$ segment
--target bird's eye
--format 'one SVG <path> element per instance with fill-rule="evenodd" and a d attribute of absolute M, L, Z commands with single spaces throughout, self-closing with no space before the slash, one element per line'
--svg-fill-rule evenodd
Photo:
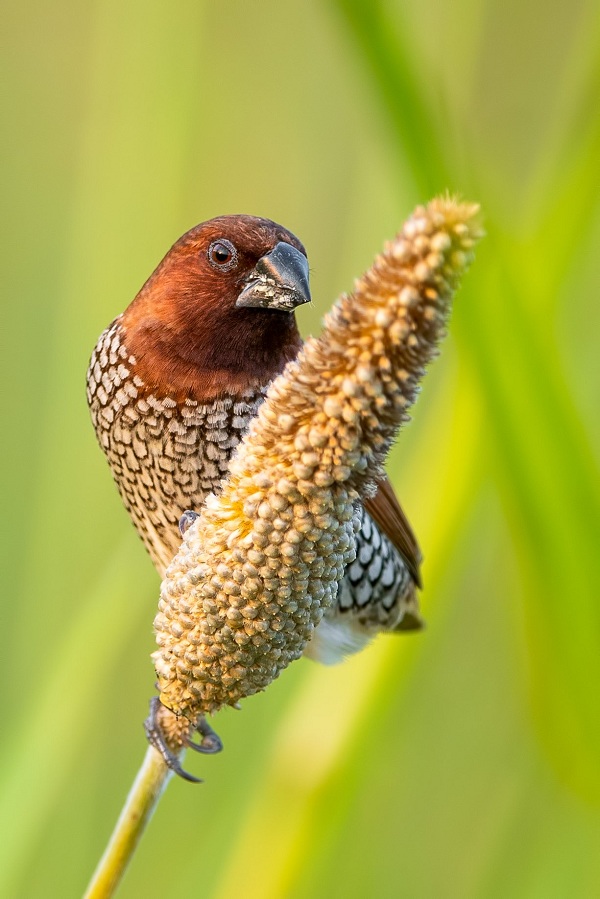
<path fill-rule="evenodd" d="M 212 266 L 221 270 L 229 270 L 237 263 L 237 252 L 234 246 L 229 240 L 224 239 L 220 239 L 211 243 L 208 252 L 208 259 Z"/>

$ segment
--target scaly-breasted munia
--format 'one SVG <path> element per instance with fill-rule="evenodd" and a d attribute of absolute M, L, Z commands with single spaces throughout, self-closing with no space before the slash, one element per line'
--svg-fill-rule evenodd
<path fill-rule="evenodd" d="M 308 263 L 303 245 L 292 233 L 270 220 L 244 215 L 218 217 L 195 227 L 177 241 L 127 309 L 101 335 L 92 356 L 87 377 L 88 400 L 97 437 L 107 457 L 123 501 L 161 576 L 182 542 L 178 524 L 185 510 L 200 511 L 209 493 L 218 493 L 233 453 L 263 401 L 269 385 L 303 346 L 295 320 L 294 308 L 310 300 Z M 347 567 L 333 607 L 328 610 L 305 651 L 320 661 L 333 662 L 361 648 L 377 632 L 415 629 L 421 626 L 415 590 L 420 584 L 420 554 L 415 537 L 387 479 L 381 477 L 376 494 L 356 511 L 362 518 L 354 561 Z"/>

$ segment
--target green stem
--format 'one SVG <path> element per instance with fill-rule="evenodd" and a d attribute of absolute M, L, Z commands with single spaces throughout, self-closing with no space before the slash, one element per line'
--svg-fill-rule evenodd
<path fill-rule="evenodd" d="M 83 899 L 106 899 L 113 895 L 121 880 L 143 832 L 172 774 L 159 754 L 153 747 L 149 747 L 135 781 L 131 789 L 107 847 L 96 869 Z"/>

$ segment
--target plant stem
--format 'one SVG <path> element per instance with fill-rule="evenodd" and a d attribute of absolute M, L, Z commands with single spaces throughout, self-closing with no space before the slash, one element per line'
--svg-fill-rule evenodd
<path fill-rule="evenodd" d="M 123 875 L 144 830 L 172 774 L 158 752 L 152 747 L 148 747 L 144 760 L 129 794 L 106 849 L 96 869 L 83 899 L 106 899 L 113 895 Z"/>

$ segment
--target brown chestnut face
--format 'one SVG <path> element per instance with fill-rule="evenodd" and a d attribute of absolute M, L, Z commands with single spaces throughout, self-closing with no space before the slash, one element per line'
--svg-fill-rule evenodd
<path fill-rule="evenodd" d="M 308 260 L 303 245 L 290 231 L 269 220 L 241 215 L 218 217 L 193 228 L 174 244 L 123 316 L 130 347 L 145 369 L 144 377 L 165 387 L 183 378 L 187 386 L 203 372 L 215 385 L 220 378 L 232 388 L 231 378 L 242 380 L 242 374 L 253 383 L 270 381 L 298 351 L 300 340 L 293 313 L 298 306 L 310 301 Z"/>

